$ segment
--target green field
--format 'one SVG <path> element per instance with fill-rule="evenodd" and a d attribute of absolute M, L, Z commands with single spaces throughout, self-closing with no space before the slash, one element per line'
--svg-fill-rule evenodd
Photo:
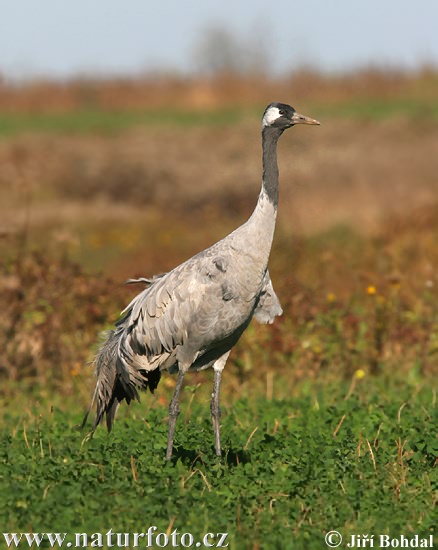
<path fill-rule="evenodd" d="M 71 134 L 96 132 L 113 134 L 131 128 L 145 125 L 160 126 L 165 125 L 186 127 L 187 126 L 224 124 L 237 123 L 242 118 L 242 114 L 235 110 L 220 110 L 208 112 L 178 111 L 133 111 L 127 110 L 123 111 L 91 110 L 87 109 L 70 113 L 48 114 L 22 113 L 16 114 L 0 113 L 0 134 L 7 137 L 27 133 L 66 133 Z"/>
<path fill-rule="evenodd" d="M 258 116 L 264 105 L 247 109 L 223 108 L 207 111 L 179 110 L 160 109 L 156 110 L 118 110 L 84 109 L 67 113 L 14 113 L 0 112 L 0 136 L 9 137 L 27 133 L 46 133 L 85 134 L 91 132 L 97 132 L 105 134 L 113 134 L 133 128 L 144 126 L 153 126 L 188 127 L 204 125 L 208 126 L 238 124 L 242 119 Z M 393 117 L 413 117 L 418 120 L 435 120 L 438 116 L 438 109 L 436 101 L 418 101 L 414 99 L 382 100 L 350 101 L 328 105 L 321 102 L 307 102 L 306 107 L 309 112 L 318 112 L 320 117 L 366 120 L 387 119 Z"/>
<path fill-rule="evenodd" d="M 189 532 L 198 540 L 207 532 L 228 534 L 230 548 L 322 548 L 325 532 L 335 529 L 346 537 L 352 534 L 431 535 L 436 527 L 435 505 L 437 486 L 436 394 L 429 387 L 387 376 L 378 380 L 358 380 L 354 389 L 348 384 L 302 384 L 289 399 L 269 400 L 255 397 L 227 402 L 224 410 L 222 431 L 225 455 L 221 462 L 214 455 L 208 403 L 197 404 L 196 396 L 187 412 L 188 390 L 179 423 L 174 458 L 169 465 L 164 459 L 167 430 L 164 408 L 148 410 L 149 396 L 143 399 L 145 405 L 131 408 L 129 417 L 123 414 L 110 437 L 101 429 L 90 442 L 82 443 L 83 435 L 73 428 L 80 420 L 78 409 L 69 412 L 64 406 L 50 410 L 47 403 L 33 406 L 31 412 L 7 414 L 1 445 L 0 493 L 7 496 L 0 504 L 3 530 L 19 532 L 67 532 L 71 541 L 74 533 L 139 532 L 146 532 L 152 524 L 165 533 L 170 525 L 180 533 Z"/>

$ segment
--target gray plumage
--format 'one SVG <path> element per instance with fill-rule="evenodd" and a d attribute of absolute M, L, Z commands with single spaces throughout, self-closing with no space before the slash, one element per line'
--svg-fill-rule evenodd
<path fill-rule="evenodd" d="M 290 106 L 273 102 L 265 111 L 262 122 L 263 166 L 262 189 L 255 209 L 249 220 L 222 240 L 167 273 L 154 277 L 126 281 L 130 283 L 143 283 L 145 287 L 124 310 L 114 330 L 110 331 L 96 358 L 97 383 L 91 404 L 84 419 L 83 426 L 96 398 L 97 409 L 93 432 L 106 414 L 107 429 L 111 430 L 119 403 L 125 399 L 128 404 L 134 399 L 139 399 L 139 390 L 155 390 L 163 370 L 178 374 L 178 380 L 169 409 L 169 435 L 166 458 L 171 459 L 176 419 L 179 413 L 178 401 L 184 375 L 188 371 L 214 367 L 214 378 L 211 411 L 215 435 L 216 454 L 221 455 L 219 428 L 220 411 L 219 398 L 221 374 L 230 351 L 239 339 L 253 317 L 262 323 L 270 323 L 283 312 L 273 288 L 267 266 L 274 232 L 278 201 L 278 172 L 276 150 L 278 139 L 285 129 L 298 123 L 320 124 L 314 120 L 300 115 Z"/>

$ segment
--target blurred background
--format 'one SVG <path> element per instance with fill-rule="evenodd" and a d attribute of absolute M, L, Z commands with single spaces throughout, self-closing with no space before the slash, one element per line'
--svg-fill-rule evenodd
<path fill-rule="evenodd" d="M 6 394 L 15 392 L 16 384 L 82 395 L 85 404 L 91 387 L 90 361 L 99 331 L 110 326 L 136 290 L 122 286 L 124 279 L 164 272 L 227 234 L 249 216 L 257 198 L 261 177 L 260 119 L 267 103 L 281 101 L 322 122 L 320 128 L 299 127 L 284 135 L 279 147 L 281 194 L 279 218 L 270 271 L 286 314 L 272 327 L 252 327 L 234 354 L 227 383 L 229 392 L 244 392 L 252 370 L 257 365 L 262 392 L 288 395 L 297 381 L 324 375 L 350 377 L 357 372 L 373 375 L 385 369 L 421 377 L 436 373 L 438 344 L 437 312 L 438 162 L 438 4 L 432 0 L 407 1 L 329 2 L 323 0 L 263 2 L 259 1 L 151 2 L 106 0 L 64 2 L 45 0 L 32 4 L 21 0 L 3 5 L 0 37 L 0 301 L 3 313 L 0 323 L 0 374 Z M 272 388 L 272 373 L 287 373 L 287 380 Z"/>

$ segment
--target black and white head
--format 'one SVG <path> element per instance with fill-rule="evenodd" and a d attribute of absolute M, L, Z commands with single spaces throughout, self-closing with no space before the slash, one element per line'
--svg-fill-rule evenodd
<path fill-rule="evenodd" d="M 296 124 L 303 124 L 320 125 L 318 121 L 306 116 L 297 113 L 295 109 L 289 105 L 277 102 L 269 104 L 265 111 L 262 120 L 262 128 L 271 127 L 284 130 L 293 126 Z"/>

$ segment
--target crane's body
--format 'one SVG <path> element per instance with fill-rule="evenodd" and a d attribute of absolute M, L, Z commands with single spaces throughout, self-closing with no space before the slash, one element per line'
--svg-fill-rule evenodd
<path fill-rule="evenodd" d="M 219 397 L 221 374 L 230 352 L 254 316 L 261 322 L 272 322 L 283 311 L 273 289 L 268 270 L 268 261 L 274 233 L 278 201 L 278 174 L 276 147 L 278 139 L 285 129 L 297 123 L 318 124 L 318 122 L 298 114 L 289 106 L 275 102 L 266 109 L 263 120 L 263 174 L 262 187 L 255 210 L 247 222 L 223 239 L 164 275 L 130 282 L 143 282 L 147 287 L 131 301 L 97 355 L 97 383 L 92 402 L 97 398 L 97 411 L 93 431 L 106 413 L 108 430 L 111 429 L 118 406 L 124 398 L 128 402 L 139 397 L 138 390 L 149 388 L 153 392 L 158 384 L 162 371 L 178 372 L 178 380 L 169 409 L 169 436 L 166 458 L 171 459 L 176 419 L 179 413 L 178 401 L 184 375 L 188 371 L 214 367 L 214 382 L 211 411 L 215 434 L 216 454 L 221 455 L 219 431 L 220 408 Z"/>

